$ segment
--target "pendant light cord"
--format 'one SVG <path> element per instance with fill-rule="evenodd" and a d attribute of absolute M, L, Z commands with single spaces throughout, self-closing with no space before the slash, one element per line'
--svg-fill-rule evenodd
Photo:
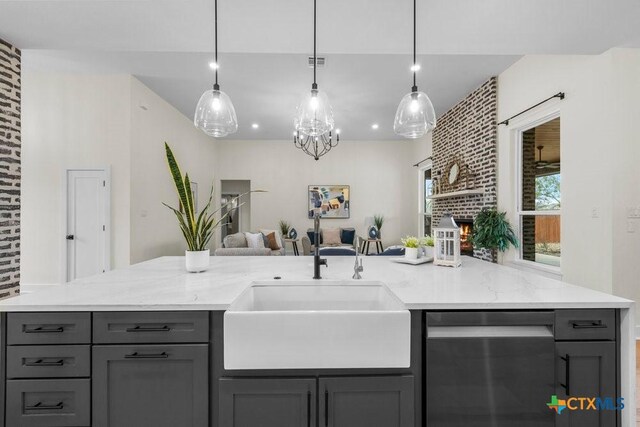
<path fill-rule="evenodd" d="M 313 84 L 312 86 L 314 89 L 317 88 L 316 77 L 316 67 L 317 63 L 316 48 L 316 8 L 317 10 L 316 4 L 316 0 L 314 0 L 314 7 L 313 28 L 313 42 L 314 46 L 313 57 L 314 62 L 313 67 Z"/>
<path fill-rule="evenodd" d="M 413 62 L 412 66 L 413 70 L 413 86 L 412 91 L 415 92 L 417 91 L 416 78 L 416 0 L 414 0 L 413 3 Z"/>
<path fill-rule="evenodd" d="M 215 79 L 214 90 L 219 90 L 218 79 L 218 67 L 219 69 L 218 60 L 218 33 L 217 29 L 218 25 L 218 11 L 217 0 L 214 0 L 214 47 L 215 51 L 214 55 L 215 69 Z"/>

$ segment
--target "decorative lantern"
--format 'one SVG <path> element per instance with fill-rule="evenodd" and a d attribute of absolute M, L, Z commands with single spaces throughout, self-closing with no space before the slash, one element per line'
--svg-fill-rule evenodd
<path fill-rule="evenodd" d="M 451 214 L 445 213 L 441 219 L 437 227 L 434 228 L 434 259 L 433 261 L 434 265 L 457 267 L 461 266 L 460 237 L 460 229 L 454 220 Z"/>

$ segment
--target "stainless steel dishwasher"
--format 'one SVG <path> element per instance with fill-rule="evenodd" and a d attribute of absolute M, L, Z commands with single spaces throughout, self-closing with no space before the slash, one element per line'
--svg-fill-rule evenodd
<path fill-rule="evenodd" d="M 555 426 L 555 413 L 546 406 L 554 392 L 554 359 L 555 349 L 553 333 L 554 316 L 552 311 L 487 311 L 483 312 L 427 312 L 426 317 L 427 334 L 426 342 L 426 427 L 536 427 Z"/>

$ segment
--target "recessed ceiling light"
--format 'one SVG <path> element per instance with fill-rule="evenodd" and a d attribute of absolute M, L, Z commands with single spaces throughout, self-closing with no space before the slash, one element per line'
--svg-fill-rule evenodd
<path fill-rule="evenodd" d="M 379 127 L 380 126 L 376 123 L 375 123 L 371 125 L 371 127 L 373 130 L 377 130 Z"/>
<path fill-rule="evenodd" d="M 213 70 L 219 69 L 219 65 L 216 62 L 212 61 L 209 63 L 209 67 Z"/>
<path fill-rule="evenodd" d="M 421 68 L 420 64 L 416 64 L 412 65 L 410 69 L 412 72 L 416 72 L 420 70 Z"/>
<path fill-rule="evenodd" d="M 258 129 L 259 128 L 259 124 L 258 123 L 254 123 L 250 126 L 254 129 Z"/>
<path fill-rule="evenodd" d="M 339 135 L 341 131 L 339 128 L 336 128 L 335 133 Z"/>

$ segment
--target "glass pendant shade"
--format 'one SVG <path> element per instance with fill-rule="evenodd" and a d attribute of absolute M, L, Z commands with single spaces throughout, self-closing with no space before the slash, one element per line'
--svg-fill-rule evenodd
<path fill-rule="evenodd" d="M 404 96 L 399 104 L 394 121 L 394 132 L 404 137 L 413 139 L 421 137 L 431 130 L 435 128 L 436 122 L 436 117 L 432 103 L 426 94 L 423 92 L 414 91 Z"/>
<path fill-rule="evenodd" d="M 236 113 L 233 105 L 228 95 L 222 91 L 217 89 L 205 91 L 201 97 L 197 105 L 194 117 L 194 125 L 210 136 L 218 138 L 235 133 L 238 129 L 238 123 Z"/>
<path fill-rule="evenodd" d="M 298 106 L 296 116 L 294 123 L 295 129 L 304 135 L 308 136 L 317 137 L 325 134 L 334 129 L 334 120 L 332 108 L 325 93 L 313 88 L 312 90 L 304 94 L 301 101 Z"/>

